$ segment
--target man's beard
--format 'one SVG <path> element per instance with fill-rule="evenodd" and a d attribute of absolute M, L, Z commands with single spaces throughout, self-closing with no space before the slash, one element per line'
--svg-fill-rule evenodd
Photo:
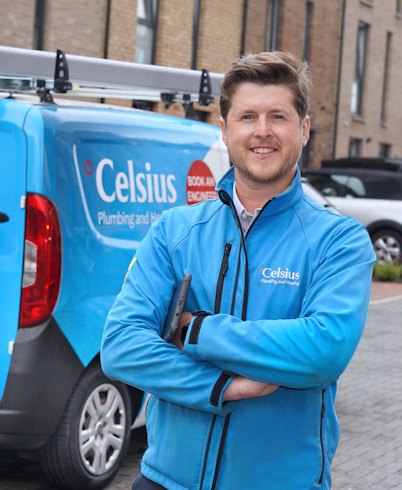
<path fill-rule="evenodd" d="M 301 157 L 302 150 L 302 146 L 300 146 L 299 154 L 296 160 L 293 158 L 289 158 L 285 164 L 278 168 L 274 166 L 270 167 L 269 164 L 263 165 L 259 168 L 260 172 L 254 172 L 251 170 L 255 170 L 255 166 L 250 168 L 243 162 L 236 161 L 232 156 L 228 147 L 229 159 L 233 166 L 247 179 L 256 184 L 274 184 L 293 169 Z"/>

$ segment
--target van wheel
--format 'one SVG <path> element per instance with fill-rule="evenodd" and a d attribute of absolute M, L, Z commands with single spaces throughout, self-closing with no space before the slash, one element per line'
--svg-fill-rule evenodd
<path fill-rule="evenodd" d="M 402 246 L 402 235 L 399 233 L 391 229 L 384 229 L 373 234 L 372 238 L 373 247 L 377 257 L 377 262 L 381 265 L 389 263 L 395 263 L 399 262 L 401 258 Z"/>
<path fill-rule="evenodd" d="M 131 414 L 130 398 L 127 387 L 122 383 L 113 381 L 107 378 L 101 370 L 99 364 L 94 364 L 83 373 L 75 387 L 56 430 L 46 445 L 41 451 L 41 466 L 46 476 L 57 486 L 70 489 L 101 489 L 113 479 L 120 467 L 127 450 L 130 436 Z"/>

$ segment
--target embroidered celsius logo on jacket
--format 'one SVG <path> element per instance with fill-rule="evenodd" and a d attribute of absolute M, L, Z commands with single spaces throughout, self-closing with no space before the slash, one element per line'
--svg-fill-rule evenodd
<path fill-rule="evenodd" d="M 300 273 L 291 271 L 287 267 L 284 271 L 279 266 L 276 270 L 269 267 L 265 268 L 260 267 L 259 270 L 263 277 L 260 282 L 266 283 L 283 284 L 287 284 L 299 286 L 299 282 L 295 282 L 300 279 Z"/>

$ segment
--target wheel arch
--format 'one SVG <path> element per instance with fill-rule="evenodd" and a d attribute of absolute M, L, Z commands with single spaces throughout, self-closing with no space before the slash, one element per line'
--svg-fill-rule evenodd
<path fill-rule="evenodd" d="M 402 235 L 402 224 L 399 223 L 391 220 L 379 220 L 367 226 L 367 229 L 370 236 L 371 237 L 377 232 L 383 229 L 388 229 L 393 230 L 398 233 Z"/>

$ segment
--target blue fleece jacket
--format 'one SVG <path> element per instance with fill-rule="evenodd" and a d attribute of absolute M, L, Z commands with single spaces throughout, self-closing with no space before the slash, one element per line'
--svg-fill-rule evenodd
<path fill-rule="evenodd" d="M 178 207 L 165 212 L 152 227 L 136 253 L 136 259 L 109 315 L 103 337 L 101 355 L 103 369 L 107 375 L 152 394 L 147 410 L 148 447 L 141 462 L 141 473 L 170 490 L 296 490 L 329 489 L 331 485 L 330 467 L 339 439 L 339 426 L 334 407 L 336 381 L 348 364 L 363 332 L 369 302 L 372 268 L 375 257 L 366 228 L 352 218 L 339 215 L 318 205 L 303 194 L 298 170 L 290 189 L 267 203 L 244 238 L 238 224 L 232 201 L 234 174 L 232 167 L 217 186 L 220 198 L 188 207 Z M 187 272 L 193 276 L 185 311 L 204 310 L 210 313 L 193 318 L 187 334 L 184 353 L 160 337 L 174 288 Z M 222 395 L 234 377 L 239 376 L 280 385 L 279 389 L 269 396 L 224 403 Z"/>

